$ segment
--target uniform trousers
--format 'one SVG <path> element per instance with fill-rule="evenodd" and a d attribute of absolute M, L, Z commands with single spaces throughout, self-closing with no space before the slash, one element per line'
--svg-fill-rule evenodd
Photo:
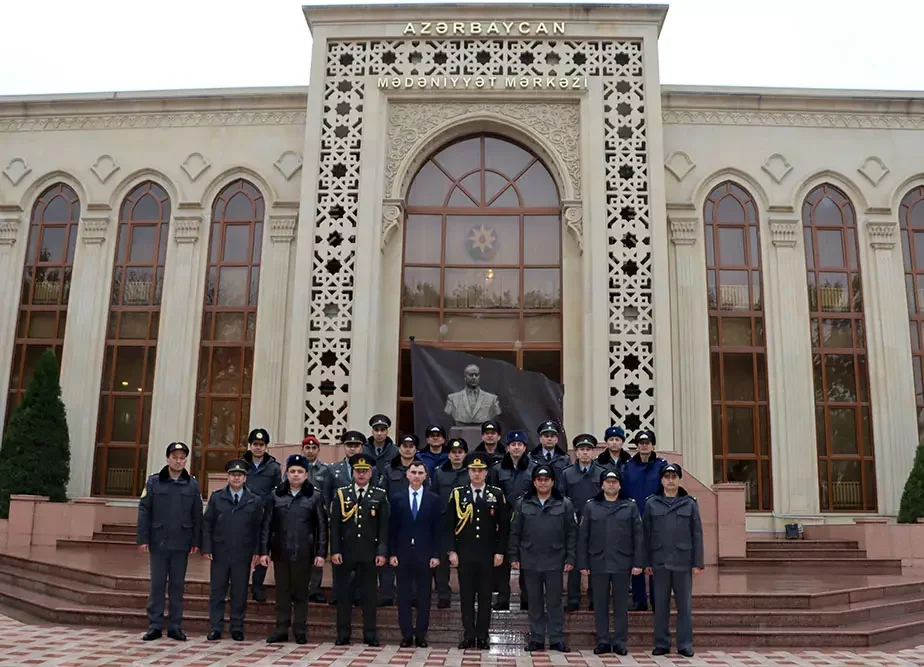
<path fill-rule="evenodd" d="M 450 573 L 450 567 L 447 554 L 443 553 L 441 557 L 440 563 L 435 570 L 434 574 L 438 599 L 439 602 L 450 602 L 451 598 Z"/>
<path fill-rule="evenodd" d="M 693 649 L 692 612 L 692 570 L 677 571 L 658 568 L 654 570 L 654 580 L 653 599 L 655 604 L 654 617 L 654 647 L 669 649 L 671 644 L 670 623 L 670 597 L 673 590 L 677 612 L 676 625 L 677 649 Z"/>
<path fill-rule="evenodd" d="M 530 641 L 539 644 L 544 644 L 547 633 L 550 645 L 564 642 L 564 611 L 562 603 L 563 583 L 562 570 L 545 571 L 531 570 L 522 570 L 520 575 L 528 590 L 529 602 L 528 615 L 530 622 Z"/>
<path fill-rule="evenodd" d="M 255 595 L 265 595 L 264 584 L 267 572 L 267 568 L 262 565 L 258 564 L 253 568 L 252 579 L 252 590 Z"/>
<path fill-rule="evenodd" d="M 334 583 L 337 602 L 337 637 L 347 639 L 351 634 L 351 617 L 352 613 L 351 594 L 351 581 L 355 575 L 355 589 L 362 602 L 363 610 L 363 632 L 365 640 L 376 638 L 376 568 L 374 562 L 361 562 L 344 560 L 337 570 Z"/>
<path fill-rule="evenodd" d="M 231 631 L 243 631 L 243 627 L 247 598 L 247 588 L 250 571 L 251 559 L 248 554 L 247 558 L 226 559 L 214 556 L 210 564 L 210 582 L 209 617 L 211 629 L 219 632 L 223 632 L 225 603 L 230 582 L 230 611 L 229 618 Z"/>
<path fill-rule="evenodd" d="M 165 593 L 169 583 L 169 597 L 168 630 L 180 630 L 183 616 L 183 597 L 189 550 L 162 550 L 153 548 L 149 550 L 150 572 L 150 590 L 147 610 L 149 629 L 162 630 L 164 617 Z"/>
<path fill-rule="evenodd" d="M 582 577 L 579 570 L 576 568 L 568 573 L 567 586 L 567 603 L 570 605 L 579 605 L 581 598 L 581 581 Z M 588 580 L 587 596 L 589 600 L 594 601 L 593 592 L 593 581 L 591 576 Z"/>
<path fill-rule="evenodd" d="M 596 637 L 597 643 L 609 644 L 615 647 L 622 648 L 626 647 L 628 636 L 628 600 L 630 571 L 611 574 L 606 573 L 596 574 L 591 572 L 590 578 L 593 588 L 593 596 Z M 614 631 L 612 636 L 609 632 L 609 610 L 611 598 L 614 620 Z"/>
<path fill-rule="evenodd" d="M 485 560 L 460 560 L 458 568 L 459 589 L 464 635 L 465 640 L 488 639 L 492 609 L 491 605 L 493 574 L 493 553 Z M 474 608 L 477 600 L 477 616 Z"/>
<path fill-rule="evenodd" d="M 380 591 L 380 598 L 384 601 L 393 601 L 395 597 L 395 569 L 387 564 L 378 569 L 378 575 Z"/>
<path fill-rule="evenodd" d="M 656 604 L 653 591 L 654 589 L 654 577 L 643 574 L 631 575 L 631 583 L 633 603 L 639 605 L 648 605 L 649 599 L 647 591 L 651 591 L 651 599 L 652 605 Z"/>
<path fill-rule="evenodd" d="M 429 567 L 429 557 L 425 554 L 416 554 L 411 558 L 399 558 L 399 567 L 395 568 L 397 588 L 399 624 L 403 638 L 414 636 L 424 638 L 428 632 L 431 601 L 431 581 L 432 574 Z M 412 621 L 412 601 L 416 602 L 417 612 L 416 631 Z"/>
<path fill-rule="evenodd" d="M 276 588 L 276 595 L 275 606 L 277 631 L 288 631 L 290 623 L 295 634 L 306 634 L 306 629 L 308 609 L 308 594 L 313 566 L 311 559 L 297 561 L 279 560 L 273 560 Z"/>
<path fill-rule="evenodd" d="M 315 595 L 320 593 L 320 586 L 323 572 L 323 568 L 314 568 L 312 572 L 309 589 L 309 596 Z"/>

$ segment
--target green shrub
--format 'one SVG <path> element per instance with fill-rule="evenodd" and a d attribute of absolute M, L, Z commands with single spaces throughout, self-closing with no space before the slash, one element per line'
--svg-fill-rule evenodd
<path fill-rule="evenodd" d="M 905 485 L 901 500 L 898 517 L 898 523 L 915 523 L 918 518 L 924 517 L 924 442 L 920 442 L 917 448 L 914 463 Z"/>

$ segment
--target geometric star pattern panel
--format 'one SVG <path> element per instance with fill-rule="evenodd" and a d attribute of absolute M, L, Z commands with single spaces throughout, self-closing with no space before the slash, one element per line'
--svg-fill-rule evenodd
<path fill-rule="evenodd" d="M 310 310 L 304 429 L 333 442 L 347 426 L 350 382 L 365 382 L 366 378 L 351 378 L 352 327 L 361 148 L 363 140 L 363 76 L 488 77 L 585 77 L 602 79 L 608 261 L 609 406 L 611 419 L 629 429 L 654 428 L 653 330 L 650 207 L 642 43 L 634 40 L 453 39 L 337 40 L 329 41 L 323 90 L 319 166 L 310 293 Z M 366 416 L 358 416 L 353 421 L 359 424 Z"/>

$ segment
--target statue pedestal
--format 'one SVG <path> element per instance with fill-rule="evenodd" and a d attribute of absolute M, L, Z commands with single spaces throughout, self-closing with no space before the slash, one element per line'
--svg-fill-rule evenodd
<path fill-rule="evenodd" d="M 474 451 L 475 447 L 481 442 L 481 427 L 476 425 L 468 426 L 460 426 L 456 425 L 451 427 L 449 433 L 449 439 L 458 438 L 464 439 L 468 445 L 469 451 Z"/>

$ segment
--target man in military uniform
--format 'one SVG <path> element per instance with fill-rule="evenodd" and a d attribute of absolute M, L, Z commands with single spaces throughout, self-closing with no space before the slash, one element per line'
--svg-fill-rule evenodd
<path fill-rule="evenodd" d="M 330 471 L 329 465 L 320 459 L 320 442 L 316 436 L 309 434 L 302 441 L 302 454 L 308 462 L 307 480 L 321 496 L 325 497 Z M 327 603 L 327 599 L 320 590 L 323 568 L 315 567 L 312 571 L 309 593 L 309 602 Z M 325 503 L 325 507 L 329 508 L 329 503 Z"/>
<path fill-rule="evenodd" d="M 468 485 L 470 480 L 468 470 L 464 464 L 468 449 L 466 441 L 462 438 L 454 438 L 448 442 L 448 461 L 441 466 L 437 468 L 430 484 L 430 489 L 440 497 L 440 504 L 445 516 L 452 491 L 457 487 Z M 451 604 L 450 567 L 446 550 L 441 547 L 440 563 L 436 569 L 436 584 L 438 599 L 438 608 L 442 609 L 449 608 Z"/>
<path fill-rule="evenodd" d="M 225 603 L 230 582 L 230 626 L 232 640 L 244 641 L 243 627 L 246 609 L 248 579 L 258 551 L 263 509 L 263 500 L 244 486 L 249 466 L 243 459 L 232 459 L 225 464 L 228 485 L 211 493 L 203 520 L 202 553 L 210 562 L 210 585 L 209 608 L 210 631 L 206 638 L 211 641 L 220 639 L 223 630 Z"/>
<path fill-rule="evenodd" d="M 149 641 L 161 638 L 164 617 L 165 591 L 169 581 L 169 612 L 167 637 L 184 642 L 186 637 L 181 628 L 185 579 L 189 553 L 197 553 L 201 545 L 202 523 L 202 507 L 201 492 L 196 478 L 189 475 L 185 467 L 190 448 L 183 442 L 172 442 L 166 448 L 167 465 L 157 474 L 149 476 L 139 502 L 137 528 L 137 543 L 141 552 L 150 554 L 150 591 L 147 609 L 149 628 L 142 640 Z"/>
<path fill-rule="evenodd" d="M 481 424 L 482 440 L 474 451 L 487 454 L 489 458 L 489 463 L 492 468 L 501 461 L 506 453 L 505 447 L 501 444 L 502 433 L 499 424 L 495 419 L 490 419 Z"/>
<path fill-rule="evenodd" d="M 268 454 L 268 447 L 270 443 L 270 435 L 265 429 L 256 428 L 250 431 L 248 439 L 248 451 L 244 453 L 242 458 L 248 463 L 249 467 L 247 481 L 248 489 L 263 499 L 264 505 L 273 490 L 280 484 L 282 474 L 280 465 L 274 457 Z M 252 592 L 254 601 L 265 602 L 266 598 L 264 584 L 267 568 L 258 563 L 254 568 L 252 578 Z"/>
<path fill-rule="evenodd" d="M 603 469 L 594 462 L 594 451 L 598 443 L 596 437 L 587 432 L 574 437 L 572 444 L 576 454 L 576 462 L 563 470 L 557 484 L 563 494 L 571 500 L 576 512 L 580 513 L 586 502 L 596 496 L 600 489 L 600 475 Z M 581 572 L 575 567 L 568 575 L 566 611 L 573 612 L 579 609 L 581 594 Z M 594 605 L 592 583 L 588 580 L 589 609 L 593 611 Z"/>
<path fill-rule="evenodd" d="M 369 424 L 373 432 L 365 442 L 364 452 L 372 456 L 378 469 L 378 474 L 382 473 L 384 469 L 398 453 L 398 448 L 388 434 L 392 423 L 390 418 L 383 414 L 377 414 L 370 417 Z"/>
<path fill-rule="evenodd" d="M 554 420 L 548 420 L 541 423 L 537 429 L 540 444 L 530 452 L 530 456 L 537 465 L 544 464 L 553 468 L 558 476 L 571 462 L 570 456 L 559 444 L 560 430 L 559 426 Z"/>
<path fill-rule="evenodd" d="M 366 441 L 366 436 L 359 431 L 349 430 L 343 433 L 341 440 L 345 455 L 344 459 L 337 463 L 329 466 L 324 495 L 329 512 L 336 490 L 341 487 L 350 485 L 354 477 L 350 460 L 353 455 L 361 452 Z M 355 580 L 351 575 L 350 591 L 354 606 L 358 607 L 361 603 Z M 337 605 L 336 589 L 335 587 L 328 605 Z M 339 565 L 332 563 L 332 568 L 334 581 L 336 581 Z"/>
<path fill-rule="evenodd" d="M 621 493 L 621 474 L 615 470 L 604 470 L 601 475 L 602 490 L 582 508 L 578 537 L 578 568 L 592 583 L 597 644 L 593 652 L 598 655 L 613 652 L 619 655 L 627 655 L 628 625 L 628 599 L 630 574 L 641 574 L 644 563 L 644 547 L 642 521 L 635 501 Z M 609 634 L 609 603 L 613 599 L 614 633 Z"/>
<path fill-rule="evenodd" d="M 460 649 L 472 648 L 485 649 L 489 647 L 488 635 L 490 626 L 492 585 L 494 568 L 500 567 L 504 560 L 503 550 L 508 538 L 509 514 L 503 492 L 499 487 L 485 485 L 485 481 L 490 463 L 485 453 L 472 453 L 465 457 L 470 479 L 469 485 L 456 487 L 452 492 L 445 517 L 445 536 L 446 550 L 451 565 L 458 568 L 458 575 L 464 636 L 459 645 Z M 475 612 L 476 598 L 478 607 L 477 618 Z"/>
<path fill-rule="evenodd" d="M 600 453 L 596 460 L 597 464 L 601 467 L 607 470 L 615 470 L 622 476 L 626 465 L 632 456 L 623 446 L 625 442 L 625 432 L 620 426 L 611 426 L 606 429 L 604 436 L 604 443 L 605 447 L 604 451 Z"/>
<path fill-rule="evenodd" d="M 551 465 L 539 464 L 533 470 L 533 489 L 522 498 L 514 511 L 510 532 L 509 556 L 512 568 L 518 569 L 529 593 L 530 640 L 526 648 L 530 652 L 543 650 L 547 633 L 551 650 L 566 652 L 570 650 L 564 640 L 564 612 L 562 604 L 562 572 L 570 572 L 574 567 L 576 559 L 577 523 L 572 502 L 554 487 L 556 473 Z"/>
<path fill-rule="evenodd" d="M 514 508 L 521 497 L 532 488 L 532 471 L 535 466 L 534 462 L 526 455 L 527 439 L 526 433 L 521 430 L 512 430 L 507 435 L 506 453 L 500 463 L 491 468 L 488 478 L 489 483 L 502 489 L 509 508 Z M 493 609 L 498 610 L 508 610 L 511 592 L 510 580 L 511 572 L 509 559 L 505 559 L 504 564 L 495 569 L 496 579 L 494 586 L 498 593 Z M 520 586 L 520 611 L 528 611 L 528 596 L 525 586 Z"/>
<path fill-rule="evenodd" d="M 357 453 L 350 458 L 354 480 L 353 484 L 338 489 L 331 506 L 330 530 L 331 540 L 331 562 L 338 566 L 335 583 L 335 592 L 337 600 L 337 631 L 336 646 L 350 644 L 351 627 L 350 576 L 355 573 L 363 607 L 364 642 L 370 646 L 379 646 L 376 629 L 375 568 L 384 566 L 388 550 L 388 527 L 390 507 L 384 489 L 370 485 L 375 460 L 366 453 Z"/>
<path fill-rule="evenodd" d="M 430 424 L 425 431 L 426 437 L 426 448 L 421 451 L 417 454 L 417 458 L 423 462 L 427 468 L 428 481 L 432 479 L 436 469 L 445 464 L 448 459 L 448 453 L 444 446 L 446 441 L 446 431 L 441 425 L 435 424 Z"/>
<path fill-rule="evenodd" d="M 704 566 L 704 550 L 702 526 L 697 500 L 678 484 L 684 473 L 678 464 L 669 463 L 660 470 L 662 488 L 647 499 L 643 522 L 646 571 L 654 577 L 654 655 L 666 655 L 670 649 L 670 599 L 672 590 L 677 610 L 676 628 L 678 653 L 686 657 L 693 657 L 692 604 L 692 575 L 702 573 Z"/>

